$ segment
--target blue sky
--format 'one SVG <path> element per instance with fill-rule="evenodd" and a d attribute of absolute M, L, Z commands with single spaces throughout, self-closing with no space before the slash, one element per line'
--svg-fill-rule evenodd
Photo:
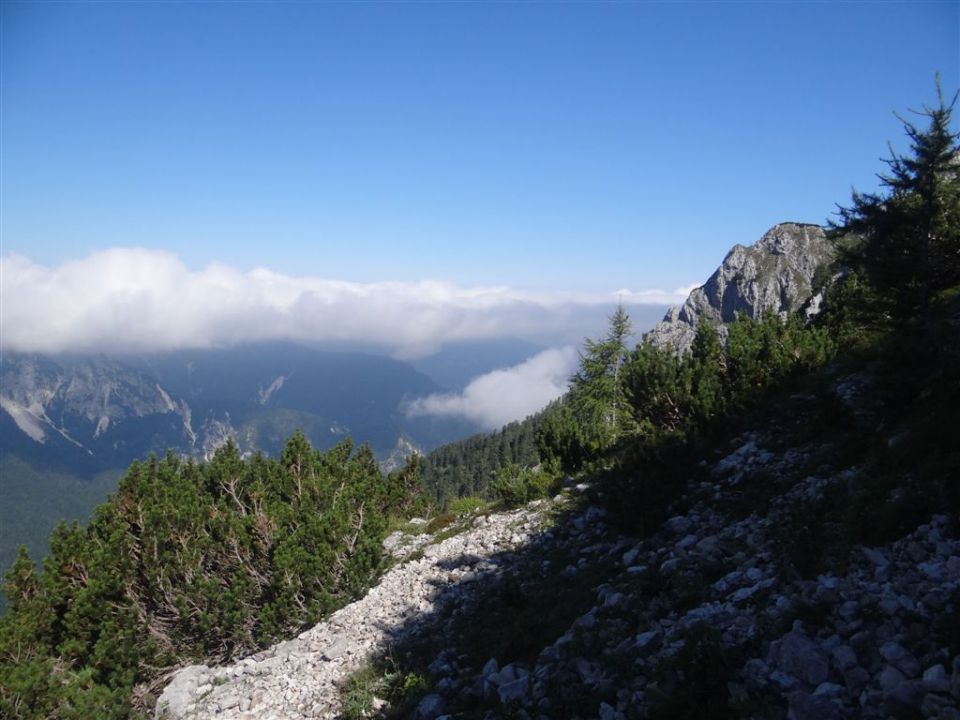
<path fill-rule="evenodd" d="M 462 285 L 504 285 L 536 291 L 608 292 L 621 288 L 673 288 L 704 280 L 734 242 L 751 243 L 778 220 L 823 221 L 855 186 L 871 189 L 888 141 L 903 147 L 900 122 L 891 113 L 934 101 L 934 72 L 951 92 L 960 85 L 960 3 L 915 1 L 824 3 L 12 3 L 2 5 L 2 250 L 50 266 L 120 245 L 170 251 L 194 271 L 216 261 L 243 271 L 262 266 L 280 273 L 362 282 L 438 279 Z"/>

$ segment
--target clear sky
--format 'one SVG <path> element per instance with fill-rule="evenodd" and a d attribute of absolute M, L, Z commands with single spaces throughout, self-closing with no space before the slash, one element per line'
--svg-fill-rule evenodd
<path fill-rule="evenodd" d="M 902 148 L 901 124 L 891 113 L 934 101 L 934 72 L 950 93 L 960 85 L 960 4 L 913 2 L 779 3 L 574 3 L 44 2 L 2 3 L 2 250 L 48 266 L 117 246 L 169 251 L 194 271 L 218 261 L 244 272 L 262 266 L 278 273 L 358 282 L 444 280 L 461 286 L 502 285 L 534 291 L 600 292 L 676 287 L 705 280 L 734 242 L 751 243 L 778 220 L 824 221 L 852 187 L 871 188 L 888 140 Z"/>

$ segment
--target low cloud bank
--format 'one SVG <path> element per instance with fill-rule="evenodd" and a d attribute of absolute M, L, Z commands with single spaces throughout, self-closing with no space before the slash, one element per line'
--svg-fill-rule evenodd
<path fill-rule="evenodd" d="M 523 337 L 549 344 L 574 343 L 603 331 L 602 319 L 619 300 L 644 322 L 661 313 L 666 305 L 682 303 L 688 290 L 617 291 L 605 294 L 529 293 L 506 287 L 462 287 L 442 281 L 354 283 L 311 277 L 291 277 L 260 268 L 245 273 L 224 264 L 212 264 L 199 271 L 191 270 L 173 253 L 139 248 L 114 248 L 55 266 L 42 266 L 18 254 L 0 257 L 0 343 L 5 349 L 36 352 L 89 351 L 151 351 L 228 346 L 236 343 L 274 340 L 355 343 L 381 346 L 400 358 L 423 357 L 448 342 Z"/>
<path fill-rule="evenodd" d="M 406 409 L 409 416 L 428 415 L 446 417 L 462 417 L 478 423 L 487 429 L 494 429 L 537 412 L 566 391 L 570 378 L 578 364 L 578 352 L 572 346 L 553 348 L 541 352 L 522 363 L 509 368 L 496 370 L 473 379 L 460 394 L 436 394 L 413 401 Z"/>

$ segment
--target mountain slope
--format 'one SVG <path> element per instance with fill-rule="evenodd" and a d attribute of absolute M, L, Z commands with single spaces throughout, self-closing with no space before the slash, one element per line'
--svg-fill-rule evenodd
<path fill-rule="evenodd" d="M 20 545 L 25 545 L 32 558 L 44 558 L 49 549 L 49 538 L 51 531 L 60 520 L 87 522 L 90 518 L 94 508 L 105 501 L 108 495 L 116 489 L 122 469 L 106 470 L 89 477 L 63 469 L 54 469 L 26 461 L 14 455 L 6 454 L 0 456 L 0 563 L 5 572 L 12 564 Z M 6 598 L 0 593 L 0 614 L 6 608 Z"/>
<path fill-rule="evenodd" d="M 521 421 L 510 423 L 499 430 L 488 433 L 482 433 L 435 448 L 424 457 L 422 475 L 426 490 L 439 507 L 443 507 L 452 500 L 459 497 L 487 495 L 494 472 L 498 467 L 508 464 L 531 467 L 539 463 L 539 458 L 536 443 L 536 433 L 543 412 Z"/>
<path fill-rule="evenodd" d="M 322 717 L 438 717 L 691 718 L 956 718 L 960 712 L 960 547 L 956 520 L 929 506 L 918 512 L 906 483 L 896 499 L 869 494 L 881 480 L 875 469 L 925 448 L 943 457 L 941 442 L 921 435 L 930 416 L 946 421 L 944 405 L 925 407 L 890 431 L 913 436 L 914 449 L 870 442 L 875 419 L 870 400 L 879 390 L 868 373 L 838 366 L 797 386 L 787 387 L 708 444 L 692 444 L 682 470 L 688 482 L 667 508 L 667 520 L 640 539 L 613 525 L 602 478 L 570 490 L 563 499 L 537 502 L 516 513 L 474 514 L 432 537 L 418 525 L 408 554 L 365 598 L 291 640 L 238 663 L 217 668 L 192 667 L 178 673 L 157 704 L 162 718 Z M 877 520 L 887 514 L 901 521 L 878 532 Z M 857 517 L 869 518 L 871 526 L 857 527 Z"/>

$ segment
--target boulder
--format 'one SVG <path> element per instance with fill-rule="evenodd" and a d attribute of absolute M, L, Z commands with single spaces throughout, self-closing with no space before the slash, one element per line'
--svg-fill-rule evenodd
<path fill-rule="evenodd" d="M 498 695 L 501 703 L 505 705 L 521 701 L 527 694 L 529 687 L 529 676 L 524 676 L 514 680 L 500 685 L 498 689 Z"/>
<path fill-rule="evenodd" d="M 840 645 L 832 650 L 831 654 L 834 665 L 839 671 L 843 672 L 849 670 L 857 665 L 857 656 L 853 649 L 848 645 Z"/>
<path fill-rule="evenodd" d="M 788 716 L 789 720 L 838 720 L 841 716 L 836 706 L 827 696 L 811 694 L 803 691 L 795 691 L 788 696 L 788 705 L 789 709 Z"/>
<path fill-rule="evenodd" d="M 909 677 L 914 678 L 920 674 L 921 666 L 914 656 L 910 653 L 901 645 L 894 641 L 888 641 L 881 646 L 880 651 L 881 656 L 889 663 Z"/>
<path fill-rule="evenodd" d="M 415 710 L 412 717 L 416 720 L 435 720 L 442 715 L 446 707 L 446 702 L 443 697 L 437 694 L 430 694 L 422 698 Z"/>
<path fill-rule="evenodd" d="M 158 718 L 162 719 L 167 717 L 174 718 L 183 717 L 186 713 L 189 705 L 197 701 L 197 691 L 200 686 L 206 684 L 210 670 L 206 665 L 192 665 L 179 670 L 163 691 L 156 704 L 156 713 Z"/>
<path fill-rule="evenodd" d="M 922 717 L 921 708 L 925 696 L 922 683 L 915 681 L 905 681 L 898 685 L 885 695 L 885 710 L 896 720 L 918 720 Z"/>
<path fill-rule="evenodd" d="M 829 663 L 825 652 L 813 641 L 801 632 L 792 631 L 781 638 L 774 662 L 778 669 L 795 677 L 811 686 L 815 687 L 826 681 L 829 673 Z"/>
<path fill-rule="evenodd" d="M 950 692 L 950 679 L 943 665 L 939 664 L 931 667 L 924 671 L 922 681 L 924 686 L 927 691 L 936 693 L 947 694 Z"/>

